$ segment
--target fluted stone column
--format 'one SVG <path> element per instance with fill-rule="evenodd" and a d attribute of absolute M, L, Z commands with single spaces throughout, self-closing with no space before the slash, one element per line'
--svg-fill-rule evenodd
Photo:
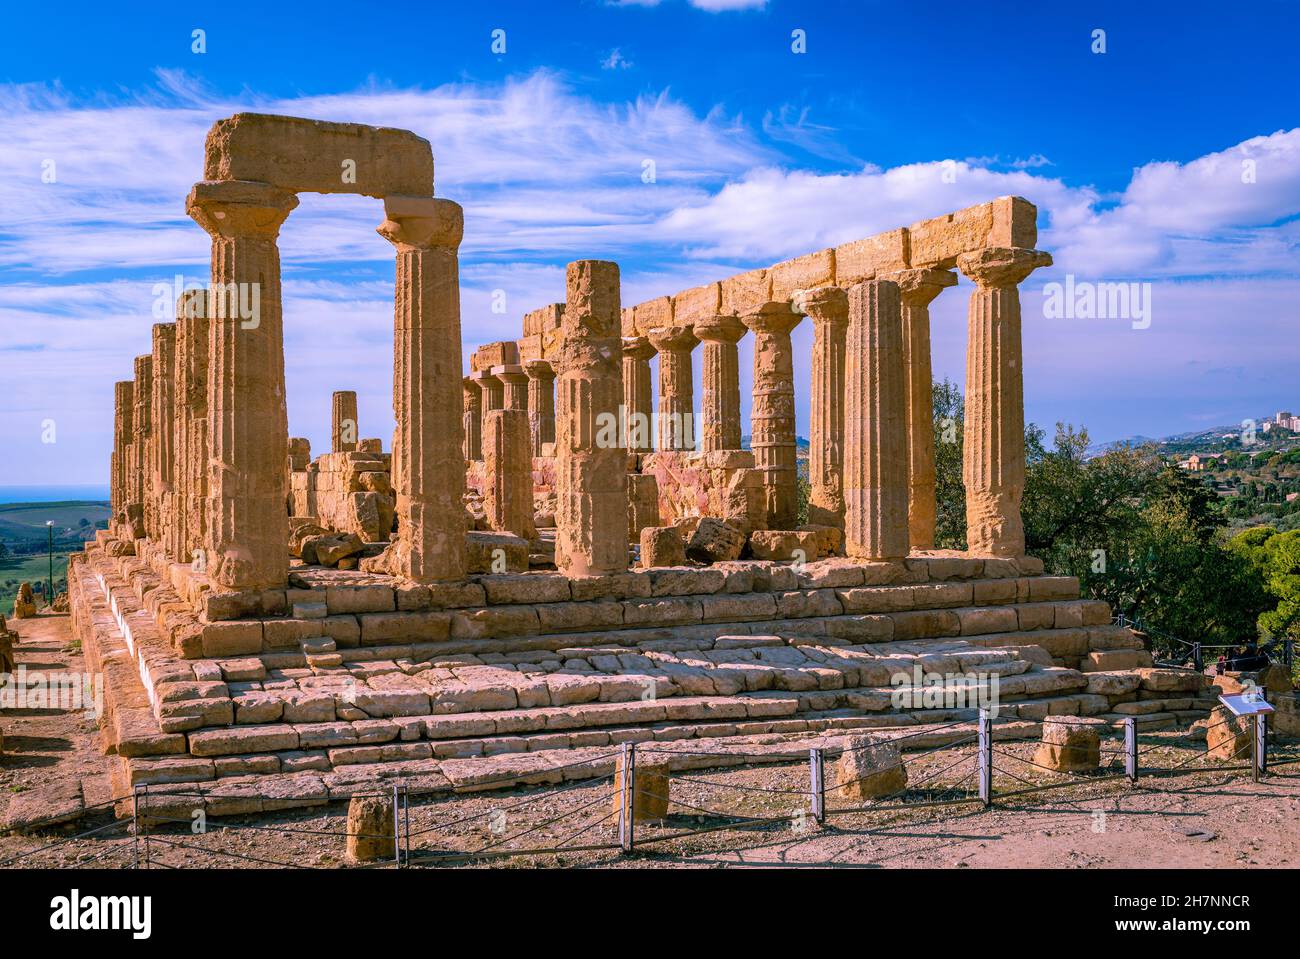
<path fill-rule="evenodd" d="M 909 483 L 909 542 L 912 551 L 933 549 L 936 517 L 935 458 L 933 417 L 931 343 L 929 304 L 945 288 L 957 284 L 956 275 L 947 269 L 912 269 L 891 276 L 900 286 L 908 399 L 907 435 Z"/>
<path fill-rule="evenodd" d="M 652 383 L 649 361 L 655 354 L 655 349 L 645 336 L 621 338 L 624 398 L 623 402 L 626 438 L 626 442 L 631 452 L 650 452 L 654 445 L 654 437 L 651 425 L 654 421 Z"/>
<path fill-rule="evenodd" d="M 130 466 L 131 462 L 131 445 L 133 441 L 134 395 L 134 381 L 119 381 L 114 384 L 114 443 L 111 468 L 112 475 L 111 504 L 115 534 L 126 521 L 126 510 L 131 494 Z"/>
<path fill-rule="evenodd" d="M 153 510 L 154 528 L 150 533 L 172 558 L 178 558 L 174 552 L 173 524 L 176 511 L 174 476 L 175 463 L 174 434 L 175 408 L 174 404 L 176 328 L 174 323 L 153 325 L 151 420 L 154 426 L 150 450 L 151 484 L 156 505 Z"/>
<path fill-rule="evenodd" d="M 744 324 L 735 316 L 718 315 L 695 322 L 694 334 L 702 343 L 702 376 L 701 447 L 703 451 L 739 450 L 741 446 L 741 427 L 738 352 L 737 344 L 746 332 Z"/>
<path fill-rule="evenodd" d="M 485 502 L 488 524 L 492 530 L 507 532 L 528 539 L 536 538 L 536 529 L 534 525 L 531 441 L 528 411 L 513 409 L 489 411 L 484 420 L 484 457 L 488 478 Z"/>
<path fill-rule="evenodd" d="M 462 378 L 464 408 L 464 425 L 465 437 L 464 454 L 467 461 L 483 460 L 482 445 L 482 392 L 479 382 L 468 375 Z"/>
<path fill-rule="evenodd" d="M 754 335 L 754 380 L 751 419 L 751 443 L 756 467 L 761 473 L 767 496 L 767 524 L 770 529 L 785 530 L 795 529 L 797 514 L 797 460 L 792 348 L 790 333 L 802 318 L 788 303 L 770 302 L 755 312 L 740 317 Z"/>
<path fill-rule="evenodd" d="M 206 311 L 206 292 L 199 290 L 184 293 L 178 304 L 176 327 L 175 401 L 177 412 L 175 426 L 177 503 L 181 520 L 176 538 L 176 557 L 178 561 L 194 563 L 207 541 L 207 510 L 209 433 L 207 416 L 210 324 Z"/>
<path fill-rule="evenodd" d="M 225 181 L 196 183 L 187 201 L 187 211 L 212 237 L 208 397 L 209 435 L 206 569 L 209 579 L 221 589 L 252 590 L 280 587 L 286 584 L 289 560 L 286 497 L 287 425 L 278 231 L 298 201 L 294 194 L 260 183 Z"/>
<path fill-rule="evenodd" d="M 337 391 L 332 394 L 332 413 L 331 417 L 332 437 L 331 452 L 356 452 L 359 435 L 358 408 L 356 391 Z"/>
<path fill-rule="evenodd" d="M 659 354 L 659 397 L 657 413 L 657 448 L 661 450 L 694 450 L 695 442 L 691 352 L 698 341 L 690 327 L 667 327 L 649 330 L 648 339 Z"/>
<path fill-rule="evenodd" d="M 504 403 L 504 383 L 489 370 L 481 370 L 471 374 L 479 385 L 482 396 L 482 411 L 484 415 L 493 410 L 505 408 Z"/>
<path fill-rule="evenodd" d="M 527 406 L 530 426 L 532 456 L 542 456 L 544 446 L 555 442 L 555 369 L 549 360 L 535 359 L 523 364 L 528 380 Z"/>
<path fill-rule="evenodd" d="M 153 432 L 152 416 L 153 364 L 152 353 L 137 357 L 134 362 L 135 382 L 133 393 L 135 405 L 133 421 L 133 501 L 141 511 L 143 536 L 153 538 L 156 525 L 156 501 L 152 494 L 152 454 Z"/>
<path fill-rule="evenodd" d="M 966 490 L 967 536 L 968 552 L 975 556 L 1017 557 L 1024 554 L 1024 533 L 1020 510 L 1024 486 L 1025 464 L 1021 316 L 1018 286 L 1034 269 L 1052 264 L 1051 256 L 1043 251 L 1009 248 L 991 248 L 958 256 L 958 268 L 977 284 L 969 299 L 963 477 Z"/>
<path fill-rule="evenodd" d="M 808 519 L 810 523 L 843 528 L 845 507 L 843 488 L 844 446 L 845 359 L 848 318 L 848 297 L 844 290 L 832 285 L 798 292 L 793 302 L 794 309 L 809 316 L 815 325 L 811 369 L 811 404 Z"/>
<path fill-rule="evenodd" d="M 596 575 L 626 571 L 628 561 L 627 451 L 619 445 L 618 411 L 624 397 L 621 366 L 619 269 L 613 262 L 586 260 L 569 263 L 566 273 L 566 304 L 562 322 L 563 337 L 557 368 L 556 476 L 557 498 L 556 568 L 570 576 Z"/>
<path fill-rule="evenodd" d="M 890 280 L 872 280 L 854 286 L 848 290 L 849 321 L 846 337 L 846 393 L 844 483 L 846 508 L 845 539 L 847 556 L 861 560 L 903 560 L 908 554 L 906 427 L 907 406 L 901 306 L 898 285 Z"/>
<path fill-rule="evenodd" d="M 463 210 L 457 203 L 443 199 L 404 197 L 385 198 L 385 221 L 377 231 L 397 247 L 394 359 L 394 413 L 397 425 L 391 463 L 400 535 L 394 546 L 393 572 L 417 583 L 464 579 L 467 521 L 463 502 L 466 474 L 461 366 L 462 356 L 459 292 L 458 248 L 463 235 Z"/>
<path fill-rule="evenodd" d="M 511 364 L 493 367 L 491 372 L 503 385 L 502 408 L 507 409 L 528 411 L 528 377 L 522 365 Z"/>

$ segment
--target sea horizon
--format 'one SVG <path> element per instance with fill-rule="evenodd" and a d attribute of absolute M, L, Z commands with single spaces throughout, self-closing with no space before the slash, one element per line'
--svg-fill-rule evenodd
<path fill-rule="evenodd" d="M 80 501 L 109 502 L 109 490 L 108 485 L 86 484 L 76 485 L 0 485 L 0 505 L 19 503 L 39 503 L 65 501 Z"/>

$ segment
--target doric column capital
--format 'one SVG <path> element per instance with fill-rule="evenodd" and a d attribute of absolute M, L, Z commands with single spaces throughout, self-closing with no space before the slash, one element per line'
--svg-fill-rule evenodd
<path fill-rule="evenodd" d="M 622 353 L 624 358 L 649 361 L 656 353 L 656 349 L 645 336 L 621 337 Z"/>
<path fill-rule="evenodd" d="M 747 331 L 745 326 L 738 317 L 729 315 L 715 315 L 701 318 L 693 324 L 693 331 L 696 338 L 702 341 L 706 341 L 735 344 L 744 336 Z"/>
<path fill-rule="evenodd" d="M 764 304 L 757 310 L 741 316 L 741 320 L 747 328 L 754 332 L 775 335 L 788 335 L 802 319 L 804 314 L 793 309 L 789 302 L 769 302 Z"/>
<path fill-rule="evenodd" d="M 378 233 L 396 246 L 401 251 L 411 251 L 435 249 L 452 252 L 458 249 L 463 237 L 464 220 L 462 207 L 453 201 L 441 198 L 401 196 L 389 196 L 384 199 L 385 220 L 377 229 Z"/>
<path fill-rule="evenodd" d="M 494 388 L 498 388 L 501 382 L 490 370 L 479 370 L 469 374 L 469 378 L 476 382 L 480 388 L 485 393 Z"/>
<path fill-rule="evenodd" d="M 192 188 L 186 203 L 187 213 L 212 237 L 256 237 L 274 239 L 286 217 L 299 203 L 294 193 L 260 182 L 236 180 L 222 181 L 201 181 Z"/>
<path fill-rule="evenodd" d="M 526 385 L 528 377 L 523 366 L 518 364 L 494 365 L 489 373 L 505 384 L 518 385 Z"/>
<path fill-rule="evenodd" d="M 530 380 L 548 382 L 556 379 L 556 371 L 551 361 L 543 359 L 533 359 L 522 364 L 525 373 Z"/>
<path fill-rule="evenodd" d="M 470 374 L 463 377 L 462 383 L 465 390 L 469 394 L 477 397 L 480 393 L 482 388 L 481 384 L 475 379 L 474 374 Z"/>
<path fill-rule="evenodd" d="M 657 328 L 647 331 L 647 338 L 654 347 L 656 351 L 661 353 L 692 350 L 699 341 L 690 326 L 674 326 Z"/>
<path fill-rule="evenodd" d="M 957 276 L 953 271 L 935 268 L 921 268 L 901 271 L 887 275 L 885 279 L 892 279 L 898 284 L 901 298 L 904 306 L 912 307 L 925 306 L 934 300 L 943 289 L 957 284 Z"/>
<path fill-rule="evenodd" d="M 848 324 L 848 299 L 847 292 L 839 287 L 829 285 L 814 288 L 799 290 L 794 293 L 791 304 L 792 308 L 796 313 L 810 316 L 814 323 Z"/>
<path fill-rule="evenodd" d="M 959 255 L 957 259 L 957 265 L 961 272 L 984 289 L 1006 289 L 1016 287 L 1036 269 L 1051 265 L 1053 261 L 1051 255 L 1044 251 L 1015 248 L 1003 248 L 993 247 Z"/>

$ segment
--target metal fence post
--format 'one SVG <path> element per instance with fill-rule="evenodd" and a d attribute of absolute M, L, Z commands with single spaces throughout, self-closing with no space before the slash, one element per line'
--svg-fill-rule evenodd
<path fill-rule="evenodd" d="M 399 811 L 399 787 L 395 783 L 392 790 L 393 832 L 392 836 L 394 844 L 394 868 L 401 868 L 401 847 L 399 841 L 399 824 L 400 820 Z"/>
<path fill-rule="evenodd" d="M 139 869 L 141 865 L 140 834 L 139 817 L 139 786 L 133 786 L 132 823 L 132 832 L 134 839 L 135 868 Z"/>
<path fill-rule="evenodd" d="M 1198 641 L 1193 643 L 1193 659 L 1195 667 L 1198 671 L 1203 670 L 1202 650 L 1201 643 Z"/>
<path fill-rule="evenodd" d="M 142 792 L 145 802 L 145 816 L 142 822 L 142 826 L 144 834 L 143 859 L 143 865 L 146 869 L 150 867 L 150 850 L 148 832 L 148 784 L 143 786 Z"/>
<path fill-rule="evenodd" d="M 1130 784 L 1136 784 L 1138 777 L 1138 746 L 1136 718 L 1131 716 L 1124 719 L 1124 729 L 1125 771 Z"/>
<path fill-rule="evenodd" d="M 824 756 L 821 748 L 810 748 L 810 793 L 811 809 L 814 820 L 821 826 L 825 824 L 825 797 Z"/>
<path fill-rule="evenodd" d="M 635 787 L 635 743 L 628 742 L 622 745 L 622 767 L 619 787 L 621 798 L 619 814 L 619 833 L 620 845 L 623 853 L 630 854 L 634 846 L 634 804 L 633 799 Z"/>
<path fill-rule="evenodd" d="M 1265 776 L 1267 761 L 1267 714 L 1261 712 L 1254 715 L 1254 727 L 1252 741 L 1252 780 L 1258 782 Z M 1259 692 L 1261 699 L 1266 699 L 1266 692 L 1261 688 Z"/>
<path fill-rule="evenodd" d="M 978 737 L 978 752 L 979 796 L 986 808 L 991 806 L 993 801 L 992 786 L 992 750 L 991 717 L 987 709 L 981 708 L 979 712 Z"/>
<path fill-rule="evenodd" d="M 409 786 L 403 785 L 403 838 L 404 860 L 405 864 L 409 869 L 411 848 L 410 844 L 409 793 Z"/>

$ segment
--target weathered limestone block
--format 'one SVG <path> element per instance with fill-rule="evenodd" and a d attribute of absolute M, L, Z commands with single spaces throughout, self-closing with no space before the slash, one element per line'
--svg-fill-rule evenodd
<path fill-rule="evenodd" d="M 22 582 L 19 587 L 14 602 L 13 616 L 17 619 L 24 619 L 36 616 L 37 611 L 34 599 L 34 592 L 30 582 Z"/>
<path fill-rule="evenodd" d="M 534 525 L 531 440 L 528 413 L 524 410 L 509 408 L 488 412 L 484 418 L 484 456 L 489 482 L 485 498 L 488 525 L 492 530 L 511 533 L 528 540 L 537 536 Z"/>
<path fill-rule="evenodd" d="M 352 123 L 338 123 L 275 115 L 239 113 L 216 122 L 209 131 L 205 144 L 205 179 L 262 181 L 292 192 L 351 193 L 377 197 L 395 195 L 432 196 L 434 167 L 430 143 L 410 131 Z"/>
<path fill-rule="evenodd" d="M 707 564 L 739 559 L 746 542 L 746 534 L 729 521 L 712 517 L 704 517 L 699 519 L 686 549 L 686 556 L 694 561 Z"/>
<path fill-rule="evenodd" d="M 466 569 L 468 573 L 498 573 L 527 571 L 529 567 L 529 541 L 514 535 L 505 533 L 470 531 L 465 535 Z"/>
<path fill-rule="evenodd" d="M 651 761 L 638 757 L 635 761 L 631 804 L 634 822 L 658 821 L 667 818 L 670 801 L 670 768 L 667 763 Z M 621 751 L 615 760 L 613 809 L 616 813 L 624 807 L 623 755 Z"/>
<path fill-rule="evenodd" d="M 396 841 L 394 807 L 392 799 L 388 796 L 363 795 L 350 798 L 347 819 L 347 858 L 354 862 L 370 862 L 393 859 L 396 852 Z"/>
<path fill-rule="evenodd" d="M 812 562 L 821 556 L 818 533 L 811 531 L 791 531 L 763 530 L 751 533 L 749 539 L 749 550 L 755 560 Z"/>
<path fill-rule="evenodd" d="M 1210 758 L 1238 762 L 1250 762 L 1254 728 L 1253 720 L 1249 717 L 1239 717 L 1223 706 L 1216 706 L 1207 718 L 1206 729 L 1207 752 Z"/>
<path fill-rule="evenodd" d="M 877 740 L 870 737 L 852 737 L 848 742 L 836 765 L 835 797 L 842 801 L 862 801 L 890 795 L 904 790 L 907 786 L 908 774 L 897 745 L 887 740 Z"/>
<path fill-rule="evenodd" d="M 909 553 L 907 518 L 906 404 L 901 310 L 898 285 L 889 280 L 870 280 L 853 287 L 849 292 L 846 373 L 846 446 L 844 480 L 846 508 L 845 549 L 849 558 L 869 560 L 900 560 Z"/>
<path fill-rule="evenodd" d="M 682 566 L 686 563 L 685 545 L 680 532 L 675 526 L 643 528 L 640 532 L 640 565 L 644 568 Z"/>
<path fill-rule="evenodd" d="M 1100 730 L 1108 725 L 1104 720 L 1091 717 L 1063 716 L 1048 716 L 1043 721 L 1042 738 L 1033 760 L 1037 764 L 1062 772 L 1093 770 L 1100 765 Z"/>

